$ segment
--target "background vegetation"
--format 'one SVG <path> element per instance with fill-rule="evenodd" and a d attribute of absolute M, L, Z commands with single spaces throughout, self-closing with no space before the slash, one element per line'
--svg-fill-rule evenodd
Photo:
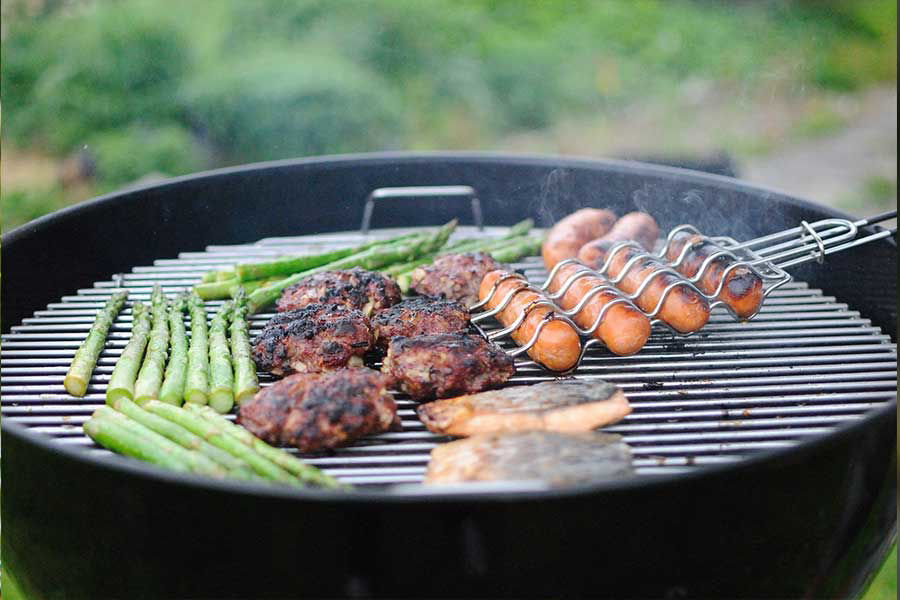
<path fill-rule="evenodd" d="M 395 149 L 505 149 L 589 153 L 624 153 L 599 141 L 628 137 L 607 128 L 634 106 L 661 106 L 669 121 L 634 134 L 639 153 L 644 145 L 658 152 L 697 152 L 684 146 L 681 98 L 706 90 L 733 100 L 734 110 L 753 110 L 760 98 L 817 99 L 792 120 L 792 137 L 815 137 L 841 128 L 845 117 L 826 100 L 896 80 L 896 2 L 884 0 L 853 2 L 630 2 L 495 0 L 356 0 L 156 2 L 152 0 L 3 0 L 2 86 L 4 157 L 7 163 L 1 204 L 4 230 L 66 203 L 118 187 L 149 174 L 176 175 L 216 166 L 303 155 Z M 739 157 L 761 153 L 783 141 L 755 133 L 733 132 L 712 122 L 707 146 Z M 590 119 L 589 139 L 568 149 L 566 143 L 546 144 L 564 126 L 578 130 L 583 119 Z M 870 184 L 875 193 L 896 197 L 896 175 Z"/>

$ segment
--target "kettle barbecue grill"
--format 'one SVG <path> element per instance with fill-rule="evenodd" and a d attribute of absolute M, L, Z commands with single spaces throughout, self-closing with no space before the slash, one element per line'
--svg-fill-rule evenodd
<path fill-rule="evenodd" d="M 888 238 L 791 269 L 795 279 L 772 291 L 759 315 L 743 325 L 717 309 L 705 329 L 688 339 L 658 328 L 639 354 L 622 358 L 592 346 L 575 374 L 617 382 L 632 402 L 634 413 L 608 430 L 622 434 L 635 453 L 636 478 L 558 489 L 514 482 L 429 488 L 419 485 L 432 446 L 450 439 L 429 434 L 414 416 L 414 402 L 397 396 L 405 431 L 367 438 L 335 452 L 305 458 L 358 488 L 350 494 L 211 480 L 166 471 L 107 453 L 82 435 L 81 424 L 100 403 L 113 363 L 128 337 L 130 314 L 125 310 L 114 324 L 85 399 L 70 398 L 62 389 L 62 377 L 96 310 L 115 288 L 125 287 L 133 301 L 146 298 L 154 282 L 170 293 L 191 286 L 203 272 L 241 261 L 347 245 L 461 217 L 460 236 L 500 235 L 503 227 L 530 215 L 545 227 L 581 206 L 609 207 L 619 214 L 638 209 L 654 214 L 664 231 L 689 221 L 702 231 L 741 240 L 840 215 L 822 207 L 723 177 L 637 163 L 478 154 L 387 154 L 281 161 L 204 173 L 119 192 L 39 219 L 3 236 L 2 299 L 3 560 L 24 586 L 49 596 L 82 597 L 490 596 L 576 595 L 622 597 L 730 597 L 843 596 L 856 594 L 882 559 L 896 532 L 896 241 Z M 430 196 L 366 203 L 378 187 L 448 186 Z M 510 385 L 538 382 L 553 375 L 524 360 Z M 533 256 L 513 266 L 538 286 L 548 274 Z M 367 204 L 366 233 L 349 231 Z M 459 197 L 472 200 L 473 216 L 460 208 Z M 270 315 L 260 314 L 250 324 L 257 331 Z"/>

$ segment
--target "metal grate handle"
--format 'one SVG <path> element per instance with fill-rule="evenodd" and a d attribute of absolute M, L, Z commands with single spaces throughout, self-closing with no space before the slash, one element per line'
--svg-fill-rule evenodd
<path fill-rule="evenodd" d="M 375 201 L 395 198 L 471 198 L 471 208 L 474 222 L 480 232 L 484 230 L 483 218 L 480 201 L 476 191 L 473 187 L 465 185 L 448 185 L 446 186 L 417 186 L 377 188 L 368 195 L 364 207 L 360 230 L 361 234 L 365 235 L 369 232 Z"/>

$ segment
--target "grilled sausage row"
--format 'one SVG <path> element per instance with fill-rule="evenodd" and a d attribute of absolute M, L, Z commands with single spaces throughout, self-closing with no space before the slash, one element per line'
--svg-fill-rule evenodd
<path fill-rule="evenodd" d="M 712 260 L 697 283 L 698 287 L 706 294 L 714 294 L 719 287 L 724 276 L 725 282 L 717 297 L 734 310 L 735 314 L 742 319 L 749 318 L 758 311 L 764 299 L 763 280 L 748 267 L 740 266 L 727 270 L 735 261 L 727 256 L 720 256 Z M 687 253 L 683 261 L 675 268 L 689 279 L 695 277 L 706 259 L 720 250 L 713 243 L 706 241 L 699 235 L 684 231 L 675 234 L 670 241 L 665 257 L 671 264 L 677 260 L 685 246 L 695 244 Z"/>
<path fill-rule="evenodd" d="M 582 209 L 557 223 L 550 231 L 543 253 L 545 265 L 549 270 L 560 261 L 574 256 L 591 268 L 598 269 L 605 264 L 614 245 L 623 241 L 635 241 L 649 253 L 653 248 L 659 235 L 659 228 L 651 216 L 642 212 L 628 213 L 610 226 L 608 212 L 595 209 Z M 686 285 L 675 285 L 685 280 L 670 271 L 656 275 L 633 301 L 645 312 L 655 311 L 660 302 L 658 317 L 681 333 L 691 333 L 703 327 L 709 319 L 709 301 Z M 697 287 L 709 296 L 722 286 L 717 298 L 729 306 L 739 318 L 748 318 L 758 311 L 764 298 L 762 279 L 747 267 L 729 268 L 735 261 L 726 255 L 712 260 L 696 283 Z M 615 253 L 606 273 L 614 280 L 621 277 L 616 285 L 627 294 L 634 294 L 655 271 L 669 267 L 667 263 L 634 247 L 624 247 Z M 695 278 L 706 259 L 719 250 L 714 244 L 691 232 L 681 232 L 672 237 L 664 259 L 672 264 L 679 257 L 685 246 L 692 245 L 685 257 L 675 268 L 685 278 Z M 605 232 L 598 237 L 583 243 L 574 254 L 572 248 L 588 234 L 605 228 Z M 635 263 L 622 275 L 626 262 L 639 255 Z M 572 288 L 589 290 L 586 282 Z M 669 291 L 663 299 L 664 291 L 671 286 Z M 573 270 L 565 269 L 570 275 Z M 580 326 L 586 326 L 576 319 Z"/>
<path fill-rule="evenodd" d="M 527 351 L 528 355 L 537 362 L 554 371 L 566 371 L 577 365 L 581 352 L 581 340 L 576 330 L 568 323 L 562 320 L 551 320 L 544 324 L 536 341 Z M 490 296 L 484 308 L 491 310 L 499 306 L 509 293 L 514 293 L 509 303 L 494 317 L 507 328 L 512 325 L 530 304 L 547 299 L 541 294 L 524 286 L 521 278 L 511 277 L 509 272 L 502 270 L 495 270 L 486 274 L 480 285 L 479 298 L 483 301 Z M 549 306 L 537 306 L 529 310 L 524 320 L 510 335 L 519 346 L 523 346 L 529 342 L 538 328 L 552 310 Z M 495 283 L 504 278 L 495 289 Z"/>

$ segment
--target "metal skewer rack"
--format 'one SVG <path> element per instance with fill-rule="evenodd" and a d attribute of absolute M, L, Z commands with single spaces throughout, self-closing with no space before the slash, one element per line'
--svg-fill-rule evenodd
<path fill-rule="evenodd" d="M 562 320 L 572 326 L 582 337 L 591 337 L 582 344 L 581 354 L 574 368 L 581 364 L 587 349 L 603 342 L 593 336 L 612 307 L 619 304 L 625 304 L 647 316 L 653 326 L 660 325 L 679 337 L 688 337 L 697 332 L 679 332 L 657 317 L 670 293 L 679 286 L 689 288 L 707 300 L 711 309 L 722 306 L 737 320 L 749 320 L 758 314 L 767 297 L 776 289 L 791 281 L 792 277 L 785 269 L 813 261 L 822 264 L 826 255 L 892 236 L 896 233 L 896 228 L 883 230 L 858 238 L 859 228 L 895 218 L 898 212 L 894 210 L 856 221 L 832 218 L 809 223 L 803 220 L 798 227 L 743 242 L 724 236 L 709 237 L 702 234 L 693 225 L 685 224 L 672 229 L 656 254 L 647 252 L 634 241 L 619 242 L 610 247 L 603 265 L 593 270 L 576 259 L 566 259 L 556 264 L 540 287 L 533 286 L 520 273 L 510 273 L 498 279 L 484 299 L 470 307 L 471 321 L 489 341 L 509 336 L 521 325 L 531 311 L 543 305 L 553 309 L 540 321 L 529 341 L 508 352 L 513 357 L 519 356 L 533 347 L 546 324 L 553 320 Z M 747 268 L 763 281 L 763 300 L 754 313 L 742 319 L 719 297 L 730 273 L 738 268 Z M 538 298 L 524 306 L 512 324 L 486 334 L 478 323 L 495 316 L 507 308 L 515 295 L 524 290 L 536 291 Z M 567 311 L 557 303 L 578 279 L 588 276 L 600 279 L 605 282 L 588 290 L 576 305 Z M 664 288 L 656 305 L 651 311 L 643 310 L 634 302 L 654 280 L 664 274 L 671 274 L 675 279 Z M 573 320 L 594 296 L 602 292 L 617 296 L 603 306 L 590 327 L 581 328 Z M 693 277 L 687 277 L 677 270 L 695 248 L 703 244 L 710 244 L 716 249 L 706 257 Z M 729 264 L 722 272 L 716 290 L 707 294 L 697 286 L 712 264 L 723 257 L 729 259 Z M 617 286 L 635 266 L 658 265 L 647 274 L 631 294 L 623 292 Z M 666 257 L 674 238 L 684 231 L 695 235 L 695 239 L 684 246 L 674 260 L 668 261 Z M 553 294 L 548 291 L 557 274 L 564 266 L 573 264 L 579 266 Z M 518 282 L 492 310 L 481 310 L 493 300 L 501 284 L 511 279 Z M 636 250 L 613 278 L 608 275 L 617 254 L 627 248 Z"/>

